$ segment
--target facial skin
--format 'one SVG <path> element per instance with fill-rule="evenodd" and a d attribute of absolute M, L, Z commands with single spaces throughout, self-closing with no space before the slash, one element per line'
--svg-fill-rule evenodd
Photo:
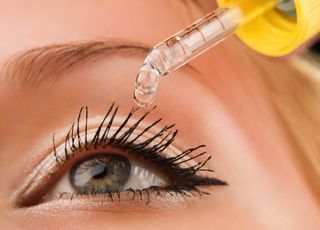
<path fill-rule="evenodd" d="M 81 208 L 69 202 L 69 207 L 61 208 L 58 203 L 31 208 L 17 208 L 12 205 L 13 194 L 27 176 L 52 149 L 52 135 L 55 131 L 60 142 L 77 115 L 81 106 L 88 105 L 92 119 L 103 116 L 109 105 L 115 100 L 120 106 L 120 112 L 124 117 L 134 105 L 132 99 L 133 82 L 143 60 L 143 55 L 110 55 L 96 62 L 80 66 L 62 76 L 50 76 L 60 80 L 45 82 L 36 89 L 29 85 L 22 86 L 19 82 L 1 76 L 0 89 L 1 122 L 0 127 L 0 224 L 6 229 L 161 229 L 236 229 L 291 229 L 318 229 L 320 211 L 315 196 L 300 170 L 294 156 L 295 150 L 288 137 L 281 121 L 269 100 L 268 91 L 260 79 L 264 75 L 251 57 L 252 53 L 241 45 L 234 37 L 192 62 L 192 68 L 186 67 L 161 80 L 156 101 L 157 108 L 151 116 L 154 120 L 163 116 L 167 124 L 175 123 L 179 131 L 176 144 L 188 147 L 207 144 L 207 151 L 214 156 L 207 166 L 215 171 L 216 176 L 228 182 L 229 186 L 208 188 L 210 195 L 177 207 L 171 207 L 159 203 L 149 206 L 142 204 L 121 209 L 113 206 L 109 208 L 98 206 Z M 17 52 L 45 45 L 110 38 L 152 46 L 201 15 L 201 11 L 191 4 L 178 1 L 87 1 L 1 1 L 0 6 L 1 19 L 0 24 L 1 43 L 0 60 L 1 66 L 12 55 Z M 268 67 L 277 75 L 276 63 Z"/>

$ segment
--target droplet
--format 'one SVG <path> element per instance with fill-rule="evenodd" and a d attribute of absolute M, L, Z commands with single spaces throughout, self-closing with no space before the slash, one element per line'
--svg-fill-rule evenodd
<path fill-rule="evenodd" d="M 155 91 L 153 92 L 143 92 L 138 89 L 135 89 L 134 94 L 134 101 L 138 106 L 142 107 L 146 107 L 148 106 L 154 101 L 156 93 Z"/>

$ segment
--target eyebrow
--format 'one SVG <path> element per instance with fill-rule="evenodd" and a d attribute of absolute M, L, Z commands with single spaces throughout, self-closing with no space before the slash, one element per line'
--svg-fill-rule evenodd
<path fill-rule="evenodd" d="M 146 46 L 129 42 L 107 40 L 105 41 L 89 41 L 73 43 L 56 44 L 39 47 L 18 53 L 8 59 L 3 68 L 0 74 L 7 80 L 16 81 L 24 85 L 30 85 L 36 87 L 44 81 L 58 80 L 64 74 L 84 65 L 96 62 L 110 55 L 135 56 L 139 56 L 144 57 L 149 52 L 150 48 Z"/>

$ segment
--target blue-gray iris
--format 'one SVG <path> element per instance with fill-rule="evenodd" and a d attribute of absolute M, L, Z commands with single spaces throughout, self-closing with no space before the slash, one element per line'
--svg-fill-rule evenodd
<path fill-rule="evenodd" d="M 69 177 L 70 182 L 77 193 L 90 194 L 103 194 L 107 193 L 120 191 L 124 186 L 128 180 L 130 176 L 131 169 L 131 165 L 128 159 L 122 155 L 106 153 L 101 153 L 86 158 L 80 161 L 72 167 Z"/>

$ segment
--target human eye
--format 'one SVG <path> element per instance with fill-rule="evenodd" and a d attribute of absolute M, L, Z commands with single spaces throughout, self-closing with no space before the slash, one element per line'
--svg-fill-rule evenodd
<path fill-rule="evenodd" d="M 133 108 L 126 117 L 119 117 L 119 107 L 113 103 L 108 109 L 105 115 L 96 126 L 90 119 L 88 106 L 81 108 L 78 116 L 60 142 L 53 133 L 52 142 L 52 152 L 40 162 L 38 166 L 33 170 L 18 193 L 16 201 L 18 206 L 27 207 L 54 201 L 61 202 L 77 200 L 87 204 L 92 202 L 104 205 L 111 202 L 117 201 L 126 203 L 136 201 L 149 204 L 155 199 L 163 201 L 172 199 L 183 200 L 209 194 L 207 187 L 228 185 L 226 182 L 214 176 L 214 171 L 206 167 L 206 163 L 212 158 L 207 154 L 203 145 L 183 149 L 174 143 L 178 133 L 173 125 L 161 125 L 163 119 L 157 119 L 150 123 L 146 123 L 147 118 L 153 109 L 145 113 L 135 116 L 140 110 Z"/>

